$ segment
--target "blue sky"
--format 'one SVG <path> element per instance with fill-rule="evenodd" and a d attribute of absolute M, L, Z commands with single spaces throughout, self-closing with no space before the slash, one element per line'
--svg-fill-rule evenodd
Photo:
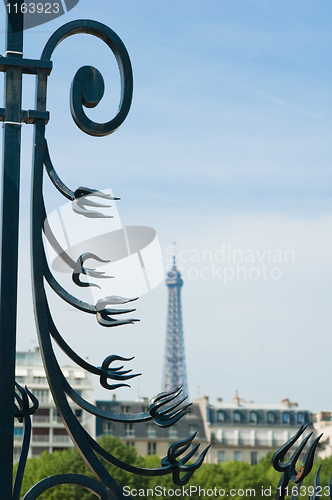
<path fill-rule="evenodd" d="M 98 68 L 105 78 L 106 90 L 102 102 L 88 114 L 96 120 L 109 120 L 118 107 L 119 81 L 114 57 L 102 42 L 80 34 L 63 42 L 54 53 L 54 68 L 50 77 L 48 108 L 52 116 L 46 131 L 52 157 L 61 178 L 74 189 L 81 184 L 100 189 L 109 187 L 122 199 L 118 206 L 124 224 L 151 226 L 157 230 L 165 260 L 167 247 L 176 240 L 178 252 L 209 249 L 213 253 L 227 245 L 232 249 L 263 251 L 269 249 L 294 250 L 294 262 L 280 262 L 280 279 L 234 279 L 224 284 L 220 279 L 190 279 L 187 275 L 189 266 L 201 272 L 204 262 L 184 263 L 183 313 L 190 397 L 208 394 L 212 401 L 218 396 L 230 401 L 237 389 L 241 397 L 258 402 L 279 402 L 285 396 L 314 411 L 331 409 L 330 381 L 331 325 L 330 304 L 331 284 L 331 210 L 332 56 L 331 3 L 327 1 L 269 1 L 227 0 L 211 1 L 137 0 L 93 1 L 81 0 L 76 8 L 59 19 L 25 32 L 25 56 L 38 58 L 51 33 L 64 23 L 77 18 L 91 18 L 108 24 L 123 40 L 131 57 L 134 74 L 134 99 L 127 121 L 112 135 L 102 139 L 86 136 L 75 125 L 69 112 L 69 88 L 77 68 L 88 63 Z M 107 331 L 51 299 L 62 332 L 68 330 L 68 340 L 83 355 L 100 365 L 106 352 L 137 357 L 131 366 L 144 374 L 129 390 L 119 391 L 119 398 L 151 397 L 160 390 L 166 319 L 167 292 L 163 284 L 139 300 L 137 314 L 140 324 Z M 35 335 L 28 293 L 28 222 L 32 127 L 23 125 L 21 257 L 18 349 L 32 348 Z M 64 202 L 47 181 L 45 191 L 49 212 Z M 25 77 L 24 109 L 33 107 L 34 78 Z M 4 48 L 4 22 L 2 18 L 1 44 Z M 104 390 L 97 397 L 111 397 Z"/>

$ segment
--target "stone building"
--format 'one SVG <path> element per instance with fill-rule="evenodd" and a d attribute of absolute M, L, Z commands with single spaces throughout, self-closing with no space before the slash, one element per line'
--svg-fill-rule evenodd
<path fill-rule="evenodd" d="M 324 433 L 318 445 L 316 455 L 320 458 L 324 459 L 332 455 L 332 411 L 322 411 L 317 413 L 313 414 L 313 424 L 317 434 Z"/>
<path fill-rule="evenodd" d="M 207 396 L 193 402 L 200 407 L 204 422 L 205 434 L 211 441 L 211 448 L 207 457 L 207 462 L 214 463 L 232 460 L 243 461 L 254 464 L 268 453 L 277 449 L 295 434 L 302 424 L 308 424 L 308 428 L 305 432 L 304 436 L 313 431 L 312 414 L 308 410 L 299 408 L 297 404 L 285 399 L 279 404 L 256 404 L 252 402 L 248 403 L 236 395 L 231 403 L 223 402 L 221 398 L 215 404 L 210 404 Z"/>
<path fill-rule="evenodd" d="M 197 432 L 194 444 L 202 443 L 197 453 L 200 453 L 208 444 L 205 432 L 203 420 L 200 410 L 199 405 L 193 403 L 191 413 L 187 414 L 174 425 L 168 428 L 162 428 L 158 426 L 152 421 L 141 423 L 129 423 L 107 422 L 100 418 L 96 417 L 96 432 L 97 438 L 103 435 L 110 435 L 118 437 L 129 446 L 135 446 L 138 454 L 145 455 L 157 454 L 161 458 L 167 455 L 168 449 L 171 443 L 185 439 Z M 133 402 L 112 400 L 113 401 L 97 401 L 96 405 L 102 409 L 117 413 L 135 414 L 148 411 L 148 398 L 141 398 L 137 401 Z"/>

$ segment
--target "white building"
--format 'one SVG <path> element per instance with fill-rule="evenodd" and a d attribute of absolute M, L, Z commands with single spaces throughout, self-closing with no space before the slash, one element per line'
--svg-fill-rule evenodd
<path fill-rule="evenodd" d="M 268 453 L 277 449 L 292 437 L 302 424 L 309 424 L 304 436 L 313 431 L 312 414 L 307 410 L 299 408 L 297 403 L 291 403 L 287 398 L 279 404 L 256 404 L 252 402 L 248 403 L 236 395 L 231 403 L 223 402 L 221 398 L 214 404 L 210 404 L 207 396 L 194 401 L 199 404 L 204 421 L 206 437 L 211 440 L 211 448 L 207 457 L 208 462 L 213 463 L 234 460 L 255 464 Z M 301 442 L 300 438 L 297 444 Z"/>
<path fill-rule="evenodd" d="M 32 415 L 32 434 L 29 452 L 29 456 L 38 456 L 44 451 L 51 452 L 74 446 L 66 430 L 58 413 L 49 388 L 42 362 L 41 356 L 38 349 L 32 352 L 16 352 L 16 371 L 15 375 L 16 381 L 19 385 L 23 386 L 27 385 L 28 389 L 36 396 L 39 402 L 39 408 L 36 413 Z M 63 374 L 75 391 L 79 393 L 83 398 L 94 404 L 94 389 L 91 375 L 79 367 L 67 366 L 61 366 Z M 95 438 L 95 417 L 84 411 L 68 398 L 70 405 L 73 409 L 79 421 L 91 436 Z M 23 436 L 23 426 L 15 418 L 14 437 L 14 462 L 19 459 Z"/>
<path fill-rule="evenodd" d="M 332 411 L 321 411 L 313 415 L 314 427 L 317 434 L 323 433 L 322 437 L 317 448 L 317 456 L 322 459 L 332 456 Z"/>

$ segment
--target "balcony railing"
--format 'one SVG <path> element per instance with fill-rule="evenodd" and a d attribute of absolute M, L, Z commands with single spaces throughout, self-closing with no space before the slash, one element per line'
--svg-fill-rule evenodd
<path fill-rule="evenodd" d="M 49 435 L 33 435 L 32 437 L 32 441 L 35 442 L 49 442 L 49 439 L 50 441 Z"/>
<path fill-rule="evenodd" d="M 275 439 L 271 440 L 257 439 L 245 439 L 241 438 L 237 439 L 231 438 L 224 438 L 220 439 L 212 439 L 213 444 L 233 446 L 247 446 L 260 447 L 277 448 L 284 444 L 284 441 Z"/>
<path fill-rule="evenodd" d="M 49 416 L 45 415 L 34 415 L 33 418 L 33 422 L 36 423 L 49 423 L 50 421 L 50 420 Z"/>
<path fill-rule="evenodd" d="M 63 423 L 61 418 L 60 416 L 54 417 L 53 415 L 52 422 L 53 423 L 61 424 Z M 76 416 L 77 419 L 79 423 L 82 423 L 83 421 L 83 417 L 81 416 Z"/>
<path fill-rule="evenodd" d="M 69 443 L 70 441 L 70 439 L 68 435 L 53 435 L 53 440 L 51 440 L 55 443 Z"/>
<path fill-rule="evenodd" d="M 54 417 L 54 415 L 52 420 L 54 424 L 55 423 L 62 424 L 62 420 L 60 416 Z"/>

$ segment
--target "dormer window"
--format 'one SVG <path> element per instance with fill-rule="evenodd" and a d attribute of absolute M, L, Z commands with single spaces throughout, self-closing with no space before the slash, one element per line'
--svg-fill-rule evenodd
<path fill-rule="evenodd" d="M 286 412 L 282 414 L 282 423 L 285 424 L 290 424 L 290 413 Z"/>
<path fill-rule="evenodd" d="M 251 423 L 257 424 L 258 420 L 258 415 L 256 411 L 251 411 L 249 417 L 250 424 Z"/>
<path fill-rule="evenodd" d="M 237 410 L 235 412 L 234 410 L 233 417 L 233 422 L 236 423 L 241 423 L 242 419 L 241 416 L 241 412 Z"/>
<path fill-rule="evenodd" d="M 268 412 L 267 415 L 267 423 L 271 423 L 269 424 L 275 423 L 275 414 L 272 412 Z"/>
<path fill-rule="evenodd" d="M 224 411 L 220 410 L 218 410 L 217 413 L 217 421 L 220 422 L 225 422 L 226 420 L 226 416 Z"/>
<path fill-rule="evenodd" d="M 304 424 L 305 422 L 305 417 L 304 413 L 298 413 L 297 416 L 297 423 L 300 424 Z"/>

